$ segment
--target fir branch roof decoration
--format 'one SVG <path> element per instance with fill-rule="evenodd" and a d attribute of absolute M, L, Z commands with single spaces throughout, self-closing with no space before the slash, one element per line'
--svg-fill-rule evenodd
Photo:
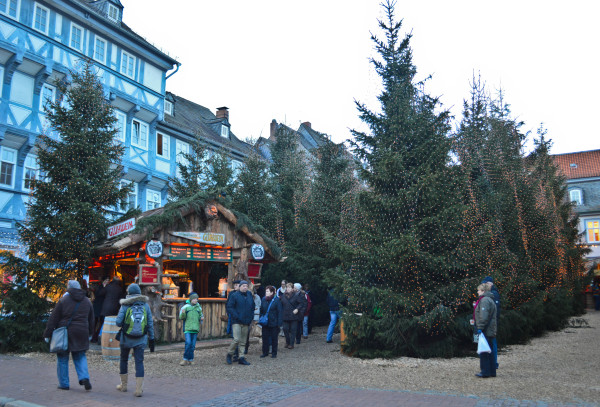
<path fill-rule="evenodd" d="M 220 213 L 226 220 L 234 225 L 236 231 L 240 231 L 253 240 L 263 245 L 269 254 L 278 261 L 282 261 L 281 250 L 272 239 L 267 236 L 261 226 L 253 223 L 248 216 L 240 212 L 228 209 L 226 200 L 215 193 L 207 191 L 201 191 L 191 197 L 168 203 L 164 206 L 141 213 L 136 216 L 136 226 L 133 230 L 121 235 L 100 242 L 96 247 L 96 253 L 104 253 L 110 251 L 120 251 L 131 245 L 150 238 L 158 230 L 169 227 L 180 221 L 187 225 L 186 216 L 192 213 L 202 214 L 207 203 L 214 203 Z"/>

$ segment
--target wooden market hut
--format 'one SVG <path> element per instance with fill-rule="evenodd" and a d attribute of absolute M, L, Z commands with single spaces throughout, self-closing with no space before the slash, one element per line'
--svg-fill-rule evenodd
<path fill-rule="evenodd" d="M 182 323 L 176 315 L 192 290 L 198 294 L 205 318 L 200 335 L 201 339 L 225 336 L 227 318 L 225 309 L 226 295 L 235 276 L 242 276 L 255 284 L 260 282 L 263 263 L 280 261 L 279 249 L 270 239 L 251 230 L 246 217 L 241 219 L 216 199 L 193 199 L 144 212 L 135 218 L 113 226 L 112 234 L 130 228 L 134 230 L 108 238 L 95 248 L 95 258 L 90 270 L 90 281 L 99 280 L 101 275 L 111 276 L 119 273 L 126 286 L 136 280 L 142 287 L 143 293 L 149 296 L 155 322 L 157 337 L 169 342 L 183 340 Z"/>

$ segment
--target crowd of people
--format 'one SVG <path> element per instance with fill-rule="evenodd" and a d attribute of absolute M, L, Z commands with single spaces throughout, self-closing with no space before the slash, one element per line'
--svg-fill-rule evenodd
<path fill-rule="evenodd" d="M 121 328 L 116 338 L 120 344 L 119 383 L 116 389 L 126 393 L 128 386 L 128 356 L 133 353 L 136 382 L 134 396 L 142 397 L 144 376 L 144 351 L 147 345 L 152 353 L 155 346 L 153 319 L 147 296 L 142 295 L 139 285 L 134 283 L 127 286 L 127 296 L 123 298 L 120 278 L 116 277 L 111 280 L 105 278 L 95 290 L 93 305 L 78 281 L 69 280 L 66 291 L 51 314 L 44 332 L 44 339 L 49 342 L 57 328 L 66 326 L 68 333 L 68 349 L 57 353 L 58 390 L 70 390 L 68 363 L 71 354 L 80 385 L 88 391 L 92 388 L 89 375 L 86 356 L 91 341 L 98 340 L 104 318 L 109 315 L 116 315 L 116 325 Z M 312 301 L 308 285 L 294 284 L 283 281 L 278 289 L 271 285 L 265 286 L 263 298 L 258 293 L 257 287 L 245 280 L 234 280 L 226 304 L 228 319 L 227 333 L 233 337 L 225 359 L 227 364 L 251 365 L 247 358 L 251 330 L 260 329 L 262 338 L 262 358 L 269 356 L 276 358 L 278 354 L 279 334 L 285 338 L 285 348 L 291 350 L 310 334 L 310 313 Z M 498 367 L 496 338 L 500 311 L 500 295 L 491 277 L 486 277 L 477 288 L 478 298 L 474 305 L 472 324 L 476 333 L 483 336 L 489 344 L 490 352 L 480 352 L 480 372 L 475 375 L 481 378 L 495 377 Z M 183 322 L 185 345 L 181 366 L 192 365 L 197 338 L 204 320 L 204 315 L 196 293 L 191 293 L 179 312 L 179 317 Z M 330 312 L 330 323 L 327 330 L 326 343 L 332 343 L 334 331 L 340 316 L 340 303 L 329 290 L 326 301 Z"/>

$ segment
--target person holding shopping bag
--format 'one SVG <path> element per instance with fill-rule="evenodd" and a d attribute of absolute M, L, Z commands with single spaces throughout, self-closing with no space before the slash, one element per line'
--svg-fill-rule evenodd
<path fill-rule="evenodd" d="M 475 326 L 479 335 L 486 339 L 488 343 L 494 339 L 497 331 L 496 314 L 496 305 L 494 301 L 494 297 L 490 290 L 489 284 L 480 284 L 477 288 L 479 298 L 475 304 L 474 315 Z M 496 377 L 496 366 L 491 351 L 479 353 L 480 359 L 480 372 L 475 375 L 481 378 Z"/>

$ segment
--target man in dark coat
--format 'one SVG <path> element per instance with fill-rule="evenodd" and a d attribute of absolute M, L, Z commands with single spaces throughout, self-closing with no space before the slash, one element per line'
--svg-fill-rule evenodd
<path fill-rule="evenodd" d="M 120 279 L 116 274 L 112 280 L 105 288 L 105 297 L 102 308 L 101 316 L 115 316 L 118 314 L 120 307 L 120 300 L 124 297 Z"/>
<path fill-rule="evenodd" d="M 232 358 L 237 348 L 241 354 L 237 363 L 244 365 L 251 364 L 245 359 L 246 353 L 245 347 L 248 334 L 249 325 L 253 321 L 255 305 L 253 294 L 248 291 L 248 282 L 241 279 L 238 291 L 231 293 L 226 305 L 226 309 L 232 324 L 233 341 L 230 346 L 226 359 L 227 364 L 233 363 Z"/>
<path fill-rule="evenodd" d="M 94 295 L 93 306 L 95 318 L 96 319 L 95 324 L 94 334 L 91 341 L 93 342 L 97 342 L 100 331 L 104 321 L 104 316 L 101 315 L 104 301 L 106 295 L 106 291 L 105 287 L 110 281 L 107 276 L 103 276 L 102 280 L 94 289 Z"/>
<path fill-rule="evenodd" d="M 86 352 L 89 348 L 89 338 L 93 335 L 94 325 L 94 314 L 92 305 L 77 280 L 69 280 L 67 287 L 67 293 L 61 298 L 52 312 L 46 326 L 43 336 L 48 342 L 56 328 L 68 326 L 68 351 L 57 353 L 57 372 L 59 384 L 58 388 L 62 390 L 69 390 L 69 375 L 68 370 L 69 352 L 71 353 L 79 382 L 88 392 L 92 387 L 90 383 L 87 363 Z"/>
<path fill-rule="evenodd" d="M 496 306 L 496 326 L 499 326 L 500 307 L 500 294 L 496 286 L 495 286 L 493 278 L 491 276 L 487 276 L 482 280 L 482 284 L 487 284 L 490 289 L 490 291 L 493 296 L 493 300 Z M 491 344 L 493 361 L 497 369 L 499 365 L 497 361 L 497 341 L 496 337 L 494 337 Z"/>

